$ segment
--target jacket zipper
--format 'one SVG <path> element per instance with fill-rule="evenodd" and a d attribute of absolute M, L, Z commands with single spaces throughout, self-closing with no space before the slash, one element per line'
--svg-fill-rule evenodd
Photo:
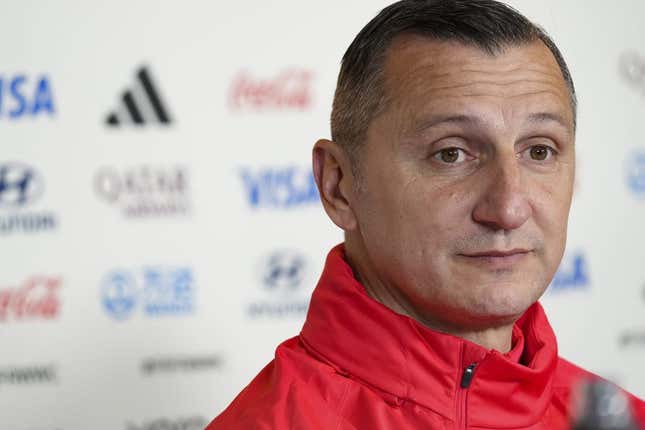
<path fill-rule="evenodd" d="M 469 387 L 471 385 L 477 363 L 471 363 L 463 371 L 457 395 L 457 417 L 458 429 L 467 429 L 466 416 L 467 396 Z"/>

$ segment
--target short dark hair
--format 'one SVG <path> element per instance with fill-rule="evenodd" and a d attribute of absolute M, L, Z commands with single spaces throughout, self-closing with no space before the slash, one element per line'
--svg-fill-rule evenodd
<path fill-rule="evenodd" d="M 494 0 L 401 0 L 385 8 L 360 31 L 344 54 L 335 92 L 331 117 L 331 136 L 348 154 L 354 169 L 358 160 L 358 150 L 366 138 L 366 133 L 370 122 L 384 107 L 383 68 L 388 47 L 396 37 L 405 34 L 419 35 L 442 41 L 456 41 L 477 47 L 493 55 L 503 52 L 504 47 L 522 45 L 541 40 L 548 48 L 556 59 L 570 93 L 570 99 L 575 124 L 577 105 L 574 85 L 566 63 L 558 48 L 545 31 L 511 7 Z"/>

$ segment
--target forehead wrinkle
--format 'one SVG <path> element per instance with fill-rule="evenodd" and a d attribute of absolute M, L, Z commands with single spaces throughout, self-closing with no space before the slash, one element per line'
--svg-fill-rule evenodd
<path fill-rule="evenodd" d="M 530 46 L 518 46 L 516 50 L 511 50 L 496 54 L 485 53 L 475 48 L 470 48 L 470 52 L 467 56 L 457 57 L 450 51 L 446 53 L 446 45 L 427 47 L 412 46 L 390 51 L 386 57 L 384 66 L 386 70 L 398 67 L 393 57 L 401 57 L 415 60 L 412 70 L 423 69 L 428 69 L 440 76 L 445 75 L 453 76 L 456 68 L 459 72 L 494 73 L 495 74 L 512 73 L 517 71 L 534 72 L 550 75 L 559 79 L 564 79 L 557 63 L 550 53 L 538 52 L 539 55 L 534 55 L 529 59 L 525 58 L 513 58 L 513 54 L 517 55 L 518 50 L 530 49 Z M 467 46 L 459 45 L 459 47 L 469 49 Z M 540 60 L 546 60 L 546 63 L 541 63 Z"/>
<path fill-rule="evenodd" d="M 430 97 L 437 98 L 441 98 L 474 97 L 479 96 L 488 97 L 511 98 L 519 97 L 524 95 L 551 94 L 557 94 L 561 92 L 557 86 L 553 85 L 544 85 L 552 88 L 544 88 L 540 90 L 536 88 L 522 88 L 519 92 L 515 86 L 520 83 L 524 83 L 527 81 L 516 81 L 514 82 L 505 84 L 501 83 L 483 82 L 474 82 L 462 85 L 460 84 L 436 88 L 429 88 L 427 92 Z M 456 94 L 448 95 L 442 95 L 443 92 L 448 91 L 460 89 L 463 91 Z M 534 87 L 543 86 L 536 82 Z"/>
<path fill-rule="evenodd" d="M 514 102 L 516 98 L 529 97 L 535 97 L 541 106 L 535 109 L 541 111 L 557 112 L 570 119 L 573 113 L 569 111 L 569 104 L 561 106 L 561 100 L 568 100 L 568 96 L 559 86 L 554 84 L 550 85 L 546 82 L 533 84 L 527 87 L 524 80 L 515 80 L 507 84 L 474 82 L 446 86 L 440 88 L 429 86 L 420 86 L 415 89 L 416 96 L 410 97 L 410 90 L 396 91 L 394 97 L 387 101 L 390 108 L 400 111 L 409 119 L 417 118 L 425 112 L 434 112 L 441 114 L 454 116 L 462 113 L 468 114 L 468 110 L 459 109 L 457 105 L 466 105 L 471 104 L 468 99 L 488 99 L 502 105 L 509 102 Z M 442 112 L 440 104 L 448 104 L 447 109 Z M 476 112 L 476 106 L 472 106 Z M 518 86 L 521 81 L 522 85 Z"/>
<path fill-rule="evenodd" d="M 451 69 L 451 64 L 447 63 L 437 64 L 435 60 L 434 62 L 419 64 L 407 70 L 409 81 L 421 80 L 433 82 L 441 82 L 444 80 L 452 80 L 458 77 L 465 82 L 477 81 L 486 82 L 485 77 L 489 76 L 493 78 L 489 82 L 509 82 L 504 80 L 505 77 L 510 77 L 510 81 L 530 80 L 542 82 L 565 83 L 559 71 L 553 71 L 548 68 L 542 67 L 529 67 L 535 63 L 525 63 L 502 69 L 498 63 L 489 68 L 481 67 L 476 69 L 472 68 L 464 68 L 456 70 Z M 523 78 L 517 79 L 518 74 Z M 396 82 L 400 80 L 391 79 Z"/>
<path fill-rule="evenodd" d="M 524 70 L 514 68 L 514 72 L 502 73 L 491 71 L 485 72 L 481 71 L 464 73 L 460 72 L 431 73 L 412 71 L 408 73 L 408 78 L 404 80 L 395 80 L 399 85 L 393 85 L 392 92 L 401 95 L 425 87 L 427 92 L 482 86 L 490 86 L 512 88 L 520 84 L 527 85 L 551 87 L 560 93 L 567 88 L 562 88 L 563 80 L 557 76 L 544 73 L 528 73 Z M 523 75 L 517 75 L 521 71 Z"/>
<path fill-rule="evenodd" d="M 526 80 L 520 79 L 515 79 L 504 83 L 486 81 L 482 82 L 466 82 L 440 87 L 429 85 L 417 86 L 416 97 L 410 97 L 408 88 L 412 89 L 416 86 L 412 83 L 404 84 L 405 91 L 396 91 L 396 95 L 391 106 L 407 112 L 407 117 L 416 117 L 420 114 L 440 110 L 436 113 L 445 116 L 456 116 L 461 113 L 467 113 L 460 109 L 455 111 L 458 105 L 469 105 L 469 98 L 497 100 L 495 104 L 504 104 L 504 100 L 513 101 L 518 98 L 527 97 L 535 97 L 543 106 L 536 107 L 537 111 L 556 112 L 567 118 L 571 117 L 568 104 L 560 106 L 562 100 L 568 100 L 568 95 L 559 85 L 547 80 L 536 81 L 531 85 L 526 86 Z M 454 110 L 450 111 L 450 106 L 442 113 L 440 108 L 442 104 L 450 104 Z"/>
<path fill-rule="evenodd" d="M 473 105 L 468 98 L 490 99 L 493 105 L 504 106 L 500 101 L 530 96 L 535 96 L 541 106 L 537 106 L 528 113 L 531 122 L 539 122 L 570 116 L 566 105 L 560 107 L 559 99 L 553 91 L 545 89 L 536 91 L 527 91 L 517 94 L 495 94 L 475 92 L 455 94 L 439 94 L 420 100 L 417 104 L 409 103 L 401 106 L 410 118 L 426 117 L 430 121 L 443 122 L 447 119 L 454 123 L 460 122 L 473 124 L 478 121 L 477 114 L 479 105 Z M 555 103 L 547 99 L 552 99 L 556 98 Z"/>

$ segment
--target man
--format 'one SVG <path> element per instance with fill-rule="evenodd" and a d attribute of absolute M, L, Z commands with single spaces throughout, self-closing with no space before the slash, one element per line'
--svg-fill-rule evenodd
<path fill-rule="evenodd" d="M 314 173 L 326 213 L 345 233 L 345 243 L 331 250 L 300 335 L 279 345 L 274 359 L 207 429 L 569 429 L 572 402 L 578 382 L 595 376 L 558 357 L 556 339 L 538 300 L 548 286 L 563 256 L 574 175 L 576 100 L 573 82 L 560 52 L 545 33 L 513 9 L 492 0 L 404 0 L 387 7 L 360 32 L 344 55 L 332 111 L 332 139 L 317 141 L 313 151 Z M 645 423 L 645 404 L 629 395 L 633 419 Z"/>

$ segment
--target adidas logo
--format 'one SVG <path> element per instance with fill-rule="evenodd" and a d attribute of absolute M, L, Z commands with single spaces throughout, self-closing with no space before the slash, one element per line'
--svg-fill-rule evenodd
<path fill-rule="evenodd" d="M 120 100 L 121 102 L 117 109 L 108 114 L 106 121 L 107 125 L 113 127 L 119 127 L 124 124 L 133 124 L 137 126 L 142 126 L 149 123 L 157 122 L 163 125 L 169 125 L 172 121 L 157 89 L 154 84 L 148 69 L 144 66 L 137 71 L 135 83 L 131 89 L 127 89 L 122 95 Z"/>

